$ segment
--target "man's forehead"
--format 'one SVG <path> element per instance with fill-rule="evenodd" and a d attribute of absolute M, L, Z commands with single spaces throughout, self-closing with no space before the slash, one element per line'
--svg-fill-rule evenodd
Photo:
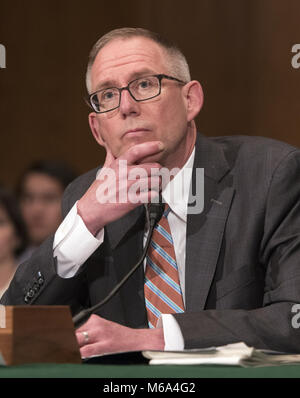
<path fill-rule="evenodd" d="M 136 36 L 138 37 L 122 38 L 116 38 L 107 43 L 99 52 L 96 58 L 100 58 L 101 62 L 106 62 L 114 60 L 121 57 L 123 58 L 137 54 L 146 55 L 150 53 L 152 54 L 161 55 L 163 51 L 161 46 L 150 38 L 142 37 Z"/>
<path fill-rule="evenodd" d="M 133 37 L 135 38 L 115 39 L 102 48 L 99 52 L 92 67 L 92 82 L 98 86 L 108 79 L 113 80 L 113 76 L 117 77 L 120 74 L 127 74 L 133 76 L 141 74 L 140 72 L 159 73 L 166 72 L 165 67 L 165 57 L 162 48 L 156 43 L 150 39 L 142 37 Z"/>

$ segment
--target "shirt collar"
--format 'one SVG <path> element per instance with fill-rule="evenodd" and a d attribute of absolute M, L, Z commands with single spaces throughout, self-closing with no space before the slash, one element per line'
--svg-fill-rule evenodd
<path fill-rule="evenodd" d="M 166 185 L 162 191 L 162 195 L 163 201 L 167 203 L 173 212 L 184 221 L 186 222 L 187 216 L 187 208 L 189 197 L 189 192 L 194 160 L 195 154 L 195 147 L 187 161 L 184 165 L 178 172 L 172 180 Z"/>

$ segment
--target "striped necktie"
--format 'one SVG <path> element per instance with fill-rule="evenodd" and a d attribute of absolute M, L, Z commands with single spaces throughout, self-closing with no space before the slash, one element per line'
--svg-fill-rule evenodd
<path fill-rule="evenodd" d="M 178 271 L 171 232 L 167 217 L 170 209 L 166 203 L 165 211 L 161 219 L 154 229 L 150 245 L 146 259 L 145 282 L 144 286 L 145 300 L 147 311 L 149 328 L 156 327 L 160 314 L 180 313 L 184 312 L 184 308 L 181 289 L 179 281 Z"/>

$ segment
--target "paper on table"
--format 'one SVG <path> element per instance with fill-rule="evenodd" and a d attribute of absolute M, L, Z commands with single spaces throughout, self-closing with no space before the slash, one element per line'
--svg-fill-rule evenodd
<path fill-rule="evenodd" d="M 6 313 L 5 306 L 1 305 L 0 306 L 0 329 L 6 327 Z M 2 355 L 0 351 L 0 365 L 6 365 L 6 364 Z"/>
<path fill-rule="evenodd" d="M 300 354 L 290 354 L 280 353 L 275 351 L 259 350 L 249 347 L 244 342 L 237 343 L 218 347 L 212 347 L 208 349 L 200 349 L 186 350 L 178 352 L 164 351 L 143 351 L 143 355 L 148 359 L 150 359 L 150 365 L 162 365 L 166 364 L 179 365 L 197 365 L 195 364 L 242 366 L 247 367 L 270 366 L 288 364 L 300 364 Z"/>
<path fill-rule="evenodd" d="M 0 365 L 6 365 L 6 364 L 2 355 L 0 351 Z"/>
<path fill-rule="evenodd" d="M 5 307 L 4 305 L 0 305 L 0 328 L 5 328 L 6 326 L 6 312 Z"/>

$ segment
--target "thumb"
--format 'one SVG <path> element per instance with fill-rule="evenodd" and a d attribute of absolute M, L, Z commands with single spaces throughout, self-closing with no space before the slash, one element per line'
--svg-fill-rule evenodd
<path fill-rule="evenodd" d="M 115 158 L 110 150 L 107 146 L 105 146 L 106 152 L 106 156 L 105 161 L 102 167 L 98 170 L 97 174 L 96 179 L 99 180 L 101 179 L 103 175 L 105 175 L 107 169 L 110 169 L 111 164 L 112 164 L 115 159 Z"/>

